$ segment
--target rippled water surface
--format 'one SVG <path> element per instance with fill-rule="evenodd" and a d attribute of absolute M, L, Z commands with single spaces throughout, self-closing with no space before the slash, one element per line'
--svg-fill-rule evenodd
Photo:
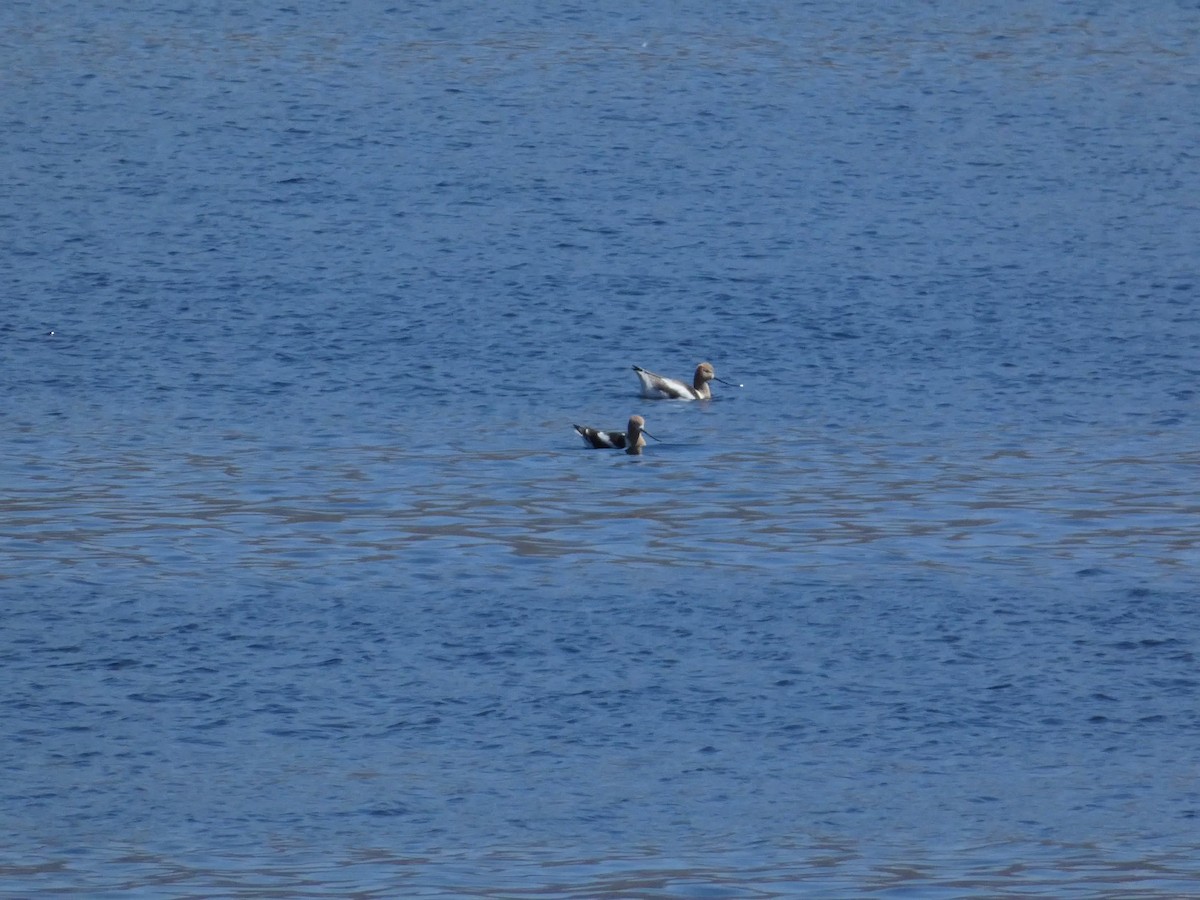
<path fill-rule="evenodd" d="M 120 10 L 16 1 L 1 11 L 4 200 L 0 205 L 0 604 L 0 892 L 17 895 L 566 896 L 1176 896 L 1200 891 L 1200 707 L 1198 703 L 1200 228 L 1200 7 L 1182 2 L 1128 8 L 1028 2 L 987 6 L 824 4 L 646 7 L 285 5 L 145 4 Z M 685 378 L 703 358 L 741 388 L 718 384 L 711 403 L 642 400 L 631 364 Z M 571 423 L 618 428 L 637 411 L 657 438 L 640 458 L 583 449 Z"/>

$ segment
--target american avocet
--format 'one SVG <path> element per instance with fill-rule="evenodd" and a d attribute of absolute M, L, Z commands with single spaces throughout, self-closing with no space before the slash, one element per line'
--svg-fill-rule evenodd
<path fill-rule="evenodd" d="M 627 432 L 598 430 L 590 427 L 578 425 L 573 426 L 588 447 L 596 449 L 624 449 L 627 454 L 640 455 L 646 444 L 643 434 L 652 437 L 644 428 L 644 419 L 639 415 L 632 415 L 628 423 Z"/>
<path fill-rule="evenodd" d="M 686 400 L 711 399 L 711 390 L 708 382 L 715 380 L 731 386 L 742 387 L 715 377 L 715 369 L 710 362 L 702 362 L 696 369 L 692 386 L 678 380 L 664 377 L 648 371 L 636 365 L 632 367 L 640 380 L 643 397 L 654 399 L 675 399 Z"/>

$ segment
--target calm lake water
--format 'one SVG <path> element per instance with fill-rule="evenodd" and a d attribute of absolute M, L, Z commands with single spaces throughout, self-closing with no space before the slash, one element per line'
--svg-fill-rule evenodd
<path fill-rule="evenodd" d="M 383 4 L 11 3 L 1 9 L 0 198 L 0 894 L 13 895 L 408 897 L 1176 896 L 1200 893 L 1200 395 L 1200 6 L 1196 3 L 795 4 Z M 718 385 L 711 403 L 641 400 L 631 364 L 686 379 L 701 359 L 742 388 Z M 642 458 L 583 449 L 571 423 L 618 429 L 636 411 L 656 437 Z"/>

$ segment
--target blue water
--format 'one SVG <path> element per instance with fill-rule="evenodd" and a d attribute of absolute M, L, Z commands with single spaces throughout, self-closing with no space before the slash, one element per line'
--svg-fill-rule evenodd
<path fill-rule="evenodd" d="M 1200 681 L 1195 673 L 1200 609 L 1200 356 L 1200 8 L 1195 4 L 907 4 L 563 5 L 147 4 L 119 9 L 14 1 L 1 9 L 0 210 L 0 892 L 16 895 L 573 896 L 1173 896 L 1200 891 Z M 631 364 L 685 379 L 702 359 L 742 389 L 718 384 L 711 403 L 641 400 Z M 570 424 L 618 428 L 636 411 L 658 438 L 641 458 L 583 449 Z"/>

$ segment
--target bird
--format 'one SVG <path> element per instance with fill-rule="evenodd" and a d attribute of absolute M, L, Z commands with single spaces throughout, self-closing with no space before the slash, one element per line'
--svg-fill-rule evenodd
<path fill-rule="evenodd" d="M 655 437 L 645 430 L 643 416 L 633 415 L 629 420 L 626 432 L 601 430 L 576 424 L 572 426 L 582 438 L 587 447 L 595 449 L 624 449 L 628 455 L 641 455 L 643 448 L 647 445 L 643 435 Z"/>
<path fill-rule="evenodd" d="M 692 386 L 678 380 L 664 377 L 646 370 L 636 365 L 632 366 L 641 383 L 642 396 L 651 399 L 675 399 L 684 400 L 711 399 L 712 395 L 709 382 L 715 380 L 727 385 L 741 387 L 716 377 L 714 368 L 710 362 L 702 362 L 697 366 Z"/>

